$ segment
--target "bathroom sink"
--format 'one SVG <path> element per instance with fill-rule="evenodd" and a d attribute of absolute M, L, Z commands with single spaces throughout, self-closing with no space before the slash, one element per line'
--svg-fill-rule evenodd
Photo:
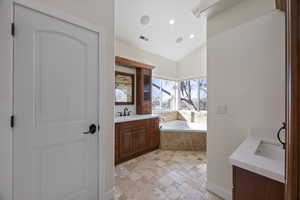
<path fill-rule="evenodd" d="M 282 145 L 275 143 L 263 141 L 262 140 L 256 150 L 255 155 L 260 156 L 273 160 L 284 160 L 285 151 L 284 150 L 282 146 Z"/>

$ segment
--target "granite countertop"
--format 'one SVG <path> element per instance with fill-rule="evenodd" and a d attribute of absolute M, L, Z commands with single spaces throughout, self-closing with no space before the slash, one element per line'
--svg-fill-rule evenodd
<path fill-rule="evenodd" d="M 160 116 L 157 114 L 145 114 L 141 115 L 135 115 L 127 116 L 115 117 L 114 122 L 117 123 L 132 121 L 142 120 L 144 119 L 157 118 Z"/>
<path fill-rule="evenodd" d="M 276 141 L 268 140 L 252 136 L 250 136 L 241 144 L 229 158 L 230 163 L 233 165 L 252 172 L 266 177 L 277 181 L 283 183 L 285 182 L 284 169 L 285 171 L 284 151 L 280 145 Z M 273 149 L 266 146 L 268 152 L 264 154 L 269 154 L 266 156 L 257 154 L 257 153 L 262 142 L 273 145 Z"/>

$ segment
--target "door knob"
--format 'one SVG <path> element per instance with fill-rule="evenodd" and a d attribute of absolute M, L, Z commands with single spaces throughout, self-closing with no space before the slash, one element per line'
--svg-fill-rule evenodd
<path fill-rule="evenodd" d="M 97 126 L 95 124 L 91 124 L 89 127 L 89 129 L 86 133 L 85 131 L 84 134 L 94 134 L 97 130 Z"/>

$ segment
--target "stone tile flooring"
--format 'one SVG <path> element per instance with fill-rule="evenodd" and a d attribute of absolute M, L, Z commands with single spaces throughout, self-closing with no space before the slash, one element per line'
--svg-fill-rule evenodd
<path fill-rule="evenodd" d="M 137 158 L 116 166 L 115 179 L 115 200 L 222 200 L 206 190 L 206 152 L 182 151 L 168 151 L 156 150 L 156 151 L 146 154 Z"/>

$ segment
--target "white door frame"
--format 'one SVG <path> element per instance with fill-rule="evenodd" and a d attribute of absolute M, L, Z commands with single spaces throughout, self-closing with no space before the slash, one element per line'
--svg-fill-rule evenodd
<path fill-rule="evenodd" d="M 103 123 L 100 110 L 102 102 L 100 98 L 100 85 L 103 84 L 103 80 L 104 75 L 103 70 L 104 63 L 103 48 L 105 44 L 105 33 L 104 29 L 100 27 L 70 15 L 64 13 L 54 8 L 47 7 L 39 3 L 28 0 L 12 0 L 12 23 L 15 15 L 14 10 L 15 5 L 19 5 L 33 10 L 52 17 L 81 27 L 89 30 L 95 32 L 98 36 L 99 40 L 98 49 L 99 54 L 98 59 L 98 103 L 98 117 L 100 129 L 99 131 L 98 142 L 99 147 L 98 148 L 98 160 L 99 164 L 98 175 L 98 194 L 99 200 L 105 199 L 104 180 L 105 176 L 104 175 L 104 163 L 106 162 L 101 161 L 101 153 L 104 152 L 103 146 L 103 135 L 101 127 L 103 127 Z M 10 178 L 11 184 L 10 191 L 11 195 L 11 199 L 14 200 L 14 196 L 13 191 L 14 191 L 13 174 L 11 168 Z M 12 55 L 12 69 L 14 69 L 14 65 L 13 62 L 14 58 Z M 12 113 L 14 113 L 13 106 L 14 108 L 14 103 L 12 100 Z M 11 157 L 13 154 L 13 146 L 11 146 Z M 12 39 L 12 53 L 14 46 L 12 37 Z M 11 158 L 11 165 L 13 168 L 13 161 Z M 12 82 L 15 80 L 12 74 Z M 14 88 L 13 86 L 12 89 L 12 96 Z M 11 131 L 13 134 L 13 129 Z"/>

